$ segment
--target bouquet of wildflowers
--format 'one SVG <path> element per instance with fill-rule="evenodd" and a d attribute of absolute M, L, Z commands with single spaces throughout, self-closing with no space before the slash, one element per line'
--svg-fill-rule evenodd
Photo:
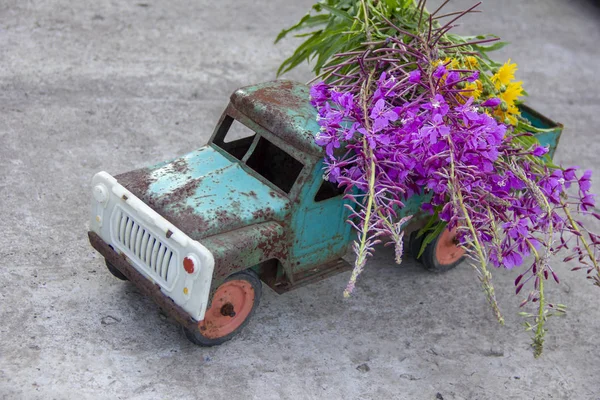
<path fill-rule="evenodd" d="M 477 11 L 478 4 L 465 11 L 443 13 L 444 4 L 431 13 L 426 10 L 424 0 L 327 0 L 319 3 L 296 25 L 280 34 L 277 41 L 292 31 L 309 28 L 316 29 L 300 35 L 308 37 L 292 56 L 283 63 L 279 72 L 284 72 L 307 60 L 314 60 L 317 77 L 311 89 L 312 104 L 317 108 L 321 130 L 314 140 L 326 150 L 324 178 L 337 183 L 354 203 L 350 220 L 358 235 L 353 245 L 356 258 L 354 269 L 344 295 L 349 296 L 375 245 L 385 238 L 395 245 L 396 262 L 401 262 L 403 250 L 403 226 L 409 218 L 398 218 L 398 213 L 411 196 L 427 194 L 429 200 L 420 207 L 432 216 L 427 226 L 430 232 L 449 229 L 456 233 L 459 244 L 465 249 L 495 316 L 503 324 L 503 318 L 495 298 L 491 271 L 495 268 L 522 268 L 515 281 L 517 294 L 526 293 L 521 305 L 533 304 L 535 312 L 522 312 L 526 328 L 532 331 L 535 356 L 541 354 L 546 329 L 544 324 L 549 316 L 564 313 L 564 306 L 549 302 L 544 295 L 544 286 L 549 279 L 560 282 L 550 263 L 550 256 L 562 251 L 566 260 L 577 258 L 594 284 L 600 286 L 599 237 L 588 231 L 575 215 L 594 212 L 594 196 L 589 193 L 591 172 L 552 165 L 547 148 L 540 146 L 533 134 L 539 131 L 520 115 L 518 104 L 524 93 L 521 82 L 515 80 L 516 65 L 509 60 L 503 64 L 496 63 L 487 54 L 505 45 L 492 35 L 465 37 L 452 34 L 451 29 L 459 18 Z"/>

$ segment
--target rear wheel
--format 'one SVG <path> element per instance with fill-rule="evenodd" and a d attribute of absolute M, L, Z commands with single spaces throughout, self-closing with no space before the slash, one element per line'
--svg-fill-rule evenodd
<path fill-rule="evenodd" d="M 456 236 L 456 230 L 451 230 L 446 229 L 426 246 L 423 253 L 420 258 L 416 258 L 422 246 L 424 235 L 417 239 L 417 232 L 413 232 L 410 241 L 410 248 L 415 258 L 423 264 L 424 268 L 430 271 L 438 273 L 446 272 L 455 267 L 463 261 L 466 253 L 465 249 L 459 246 Z"/>
<path fill-rule="evenodd" d="M 253 271 L 249 270 L 230 275 L 215 291 L 210 308 L 206 310 L 204 319 L 192 330 L 183 328 L 186 337 L 195 344 L 203 346 L 212 346 L 221 344 L 237 335 L 248 323 L 258 307 L 262 291 L 261 281 Z"/>
<path fill-rule="evenodd" d="M 119 270 L 107 260 L 105 260 L 105 263 L 107 268 L 112 275 L 117 278 L 124 281 L 128 280 L 128 278 Z"/>

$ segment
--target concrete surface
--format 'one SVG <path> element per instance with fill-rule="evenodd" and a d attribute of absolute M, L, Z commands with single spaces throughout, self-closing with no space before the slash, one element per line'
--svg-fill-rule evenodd
<path fill-rule="evenodd" d="M 545 356 L 535 361 L 517 315 L 519 299 L 512 294 L 515 271 L 495 271 L 498 298 L 506 317 L 506 327 L 497 326 L 470 269 L 464 265 L 444 275 L 427 274 L 410 260 L 397 267 L 389 250 L 380 250 L 361 278 L 354 298 L 343 302 L 341 294 L 349 273 L 279 296 L 267 288 L 256 317 L 238 339 L 216 348 L 200 348 L 189 344 L 177 327 L 161 317 L 157 308 L 130 285 L 112 278 L 86 240 L 91 175 L 100 170 L 118 173 L 180 155 L 205 143 L 233 88 L 272 78 L 278 65 L 297 43 L 291 40 L 274 47 L 271 42 L 279 30 L 298 20 L 309 8 L 311 0 L 206 1 L 106 0 L 82 1 L 5 0 L 0 3 L 0 371 L 0 398 L 7 399 L 250 399 L 600 399 L 598 340 L 600 291 L 556 259 L 562 285 L 550 285 L 550 297 L 569 306 L 569 316 L 549 322 Z M 514 44 L 496 57 L 517 60 L 533 107 L 567 125 L 556 160 L 563 163 L 587 166 L 600 173 L 598 154 L 600 8 L 593 1 L 489 1 L 484 3 L 485 14 L 468 20 L 470 33 L 493 32 Z M 289 77 L 305 81 L 311 74 L 304 67 Z M 457 1 L 456 7 L 469 6 L 471 0 Z"/>

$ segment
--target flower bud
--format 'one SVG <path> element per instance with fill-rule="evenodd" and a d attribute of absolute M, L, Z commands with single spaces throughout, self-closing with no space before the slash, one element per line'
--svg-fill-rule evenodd
<path fill-rule="evenodd" d="M 505 85 L 503 85 L 505 84 L 501 85 L 500 90 L 501 93 L 504 93 L 506 90 L 507 89 Z"/>
<path fill-rule="evenodd" d="M 495 98 L 490 98 L 485 101 L 481 104 L 481 106 L 486 107 L 497 107 L 501 102 L 502 101 L 498 98 L 493 97 Z"/>
<path fill-rule="evenodd" d="M 520 284 L 516 289 L 515 294 L 519 294 L 519 293 L 523 287 L 524 284 Z"/>
<path fill-rule="evenodd" d="M 508 110 L 508 106 L 506 102 L 504 101 L 502 101 L 500 105 L 501 109 L 503 112 L 507 112 Z"/>
<path fill-rule="evenodd" d="M 523 274 L 519 275 L 515 280 L 515 286 L 517 286 L 522 279 L 523 278 Z"/>

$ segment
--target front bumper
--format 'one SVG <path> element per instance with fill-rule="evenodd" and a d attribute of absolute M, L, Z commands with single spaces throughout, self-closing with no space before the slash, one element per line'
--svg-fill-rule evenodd
<path fill-rule="evenodd" d="M 88 234 L 90 243 L 105 259 L 122 273 L 144 294 L 149 297 L 170 317 L 186 328 L 192 330 L 197 327 L 198 321 L 194 320 L 184 309 L 174 303 L 174 301 L 163 293 L 159 285 L 152 282 L 134 268 L 129 263 L 124 255 L 120 255 L 112 249 L 109 246 L 99 235 L 91 231 Z"/>

